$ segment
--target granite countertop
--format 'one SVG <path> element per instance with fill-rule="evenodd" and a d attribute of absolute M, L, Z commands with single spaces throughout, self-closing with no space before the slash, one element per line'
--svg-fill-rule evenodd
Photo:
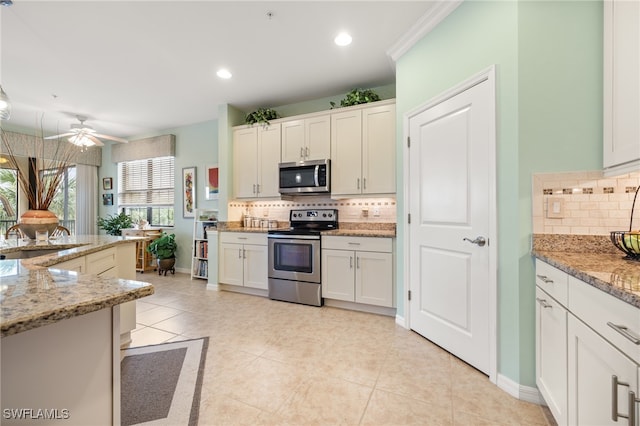
<path fill-rule="evenodd" d="M 84 274 L 47 267 L 69 260 L 125 243 L 136 239 L 97 235 L 62 238 L 39 244 L 34 241 L 4 240 L 0 245 L 0 253 L 6 254 L 22 250 L 60 249 L 61 251 L 27 259 L 15 260 L 0 260 L 0 329 L 2 337 L 8 336 L 77 316 L 107 308 L 153 294 L 155 290 L 151 284 L 138 281 L 113 278 L 104 278 L 89 274 Z"/>
<path fill-rule="evenodd" d="M 607 293 L 636 307 L 640 308 L 640 262 L 624 259 L 625 254 L 616 249 L 607 237 L 591 236 L 556 236 L 536 235 L 534 239 L 534 245 L 532 253 L 535 257 Z M 552 241 L 557 238 L 557 243 Z"/>

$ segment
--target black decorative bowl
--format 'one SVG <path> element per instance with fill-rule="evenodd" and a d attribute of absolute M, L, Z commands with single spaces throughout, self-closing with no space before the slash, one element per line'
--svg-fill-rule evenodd
<path fill-rule="evenodd" d="M 611 231 L 610 236 L 611 240 L 616 247 L 627 255 L 626 258 L 628 259 L 640 261 L 640 233 L 627 231 Z"/>

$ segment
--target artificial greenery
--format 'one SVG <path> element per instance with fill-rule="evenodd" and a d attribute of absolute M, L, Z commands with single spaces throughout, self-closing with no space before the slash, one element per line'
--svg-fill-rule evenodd
<path fill-rule="evenodd" d="M 340 101 L 340 107 L 346 107 L 366 103 L 378 101 L 380 100 L 380 96 L 371 89 L 362 89 L 356 88 L 346 94 L 345 98 Z M 332 109 L 336 107 L 336 102 L 330 102 L 331 107 Z"/>
<path fill-rule="evenodd" d="M 146 250 L 150 253 L 154 255 L 158 259 L 166 259 L 175 257 L 175 253 L 177 249 L 177 244 L 175 241 L 175 234 L 168 234 L 165 232 L 163 232 L 161 237 L 154 240 L 148 245 Z"/>
<path fill-rule="evenodd" d="M 124 213 L 124 211 L 117 215 L 110 215 L 105 218 L 98 218 L 97 224 L 100 229 L 104 229 L 108 235 L 121 236 L 121 229 L 127 228 L 131 228 L 133 223 L 132 217 Z"/>
<path fill-rule="evenodd" d="M 261 123 L 265 125 L 269 125 L 269 120 L 273 120 L 281 117 L 279 115 L 274 109 L 268 108 L 260 108 L 248 114 L 245 118 L 246 124 L 250 124 Z"/>

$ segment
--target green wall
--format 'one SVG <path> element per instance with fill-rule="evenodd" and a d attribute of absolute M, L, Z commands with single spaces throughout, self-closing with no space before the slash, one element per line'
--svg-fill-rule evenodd
<path fill-rule="evenodd" d="M 538 171 L 559 171 L 601 168 L 602 84 L 602 4 L 598 1 L 549 2 L 545 1 L 466 1 L 397 61 L 398 153 L 403 152 L 403 115 L 426 102 L 431 98 L 492 65 L 496 64 L 497 108 L 498 316 L 498 373 L 526 386 L 535 386 L 535 333 L 533 260 L 529 254 L 531 231 L 531 173 Z M 398 315 L 404 316 L 405 275 L 398 267 Z M 398 220 L 398 260 L 402 266 L 405 222 Z M 402 155 L 398 155 L 398 188 L 404 188 Z M 404 199 L 398 193 L 398 218 L 406 217 Z"/>

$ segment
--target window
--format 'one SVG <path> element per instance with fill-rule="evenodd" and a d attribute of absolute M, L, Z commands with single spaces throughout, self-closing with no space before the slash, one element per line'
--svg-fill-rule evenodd
<path fill-rule="evenodd" d="M 7 229 L 16 223 L 17 223 L 18 199 L 18 188 L 17 171 L 13 169 L 3 168 L 0 171 L 0 230 L 2 235 L 4 235 Z"/>
<path fill-rule="evenodd" d="M 131 215 L 134 221 L 145 220 L 152 226 L 174 226 L 174 156 L 166 156 L 134 161 L 118 162 L 118 204 L 120 208 L 124 208 L 125 212 Z"/>
<path fill-rule="evenodd" d="M 57 189 L 53 200 L 49 208 L 49 210 L 55 213 L 60 220 L 60 224 L 70 230 L 74 235 L 76 215 L 76 166 L 69 166 L 66 170 L 61 183 Z M 43 178 L 46 180 L 48 176 L 57 172 L 54 170 L 42 170 Z"/>

